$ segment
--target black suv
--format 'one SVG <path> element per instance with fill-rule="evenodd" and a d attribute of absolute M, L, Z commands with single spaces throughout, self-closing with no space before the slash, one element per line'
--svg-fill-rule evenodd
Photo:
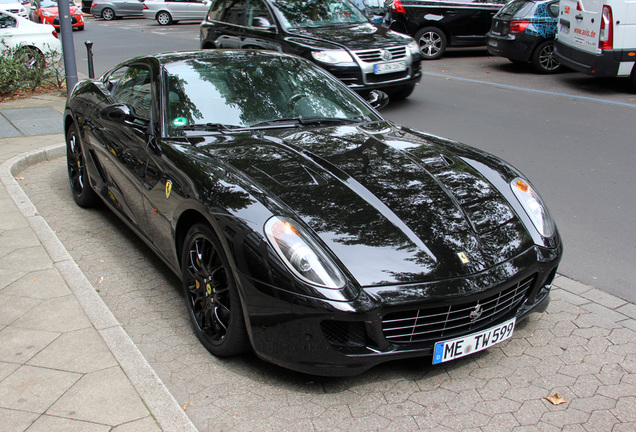
<path fill-rule="evenodd" d="M 376 88 L 385 91 L 394 99 L 407 98 L 421 77 L 419 50 L 413 39 L 370 22 L 360 10 L 347 0 L 214 0 L 208 14 L 201 24 L 200 40 L 201 48 L 259 49 L 274 50 L 298 55 L 309 59 L 333 74 L 353 90 L 364 93 Z"/>
<path fill-rule="evenodd" d="M 441 57 L 448 46 L 476 46 L 485 45 L 485 35 L 490 30 L 492 18 L 507 0 L 456 0 L 452 1 L 440 0 L 394 0 L 391 13 L 392 24 L 390 28 L 396 31 L 412 35 L 418 44 L 422 55 L 425 60 L 432 60 Z"/>

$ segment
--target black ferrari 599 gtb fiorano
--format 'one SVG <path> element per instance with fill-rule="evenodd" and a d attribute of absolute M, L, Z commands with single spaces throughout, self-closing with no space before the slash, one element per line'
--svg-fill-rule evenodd
<path fill-rule="evenodd" d="M 531 312 L 545 310 L 563 247 L 552 217 L 535 189 L 521 173 L 497 157 L 468 146 L 386 121 L 371 105 L 386 103 L 386 95 L 374 90 L 367 102 L 326 72 L 303 58 L 273 52 L 212 50 L 144 56 L 125 61 L 95 80 L 80 81 L 70 93 L 64 115 L 70 185 L 76 203 L 85 208 L 101 199 L 145 241 L 182 280 L 187 307 L 197 337 L 216 356 L 232 356 L 251 348 L 262 358 L 287 368 L 316 375 L 355 375 L 381 362 L 408 357 L 430 357 L 435 365 L 479 351 L 511 337 L 517 322 Z"/>

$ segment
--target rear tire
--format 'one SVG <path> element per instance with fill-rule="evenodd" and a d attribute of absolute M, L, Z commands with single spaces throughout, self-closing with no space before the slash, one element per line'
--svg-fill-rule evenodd
<path fill-rule="evenodd" d="M 104 8 L 102 11 L 101 15 L 104 20 L 109 21 L 114 20 L 116 17 L 114 10 L 110 8 Z"/>
<path fill-rule="evenodd" d="M 414 38 L 418 44 L 420 52 L 425 60 L 434 60 L 440 58 L 444 53 L 447 47 L 447 40 L 446 36 L 442 30 L 436 27 L 425 27 L 417 32 Z"/>
<path fill-rule="evenodd" d="M 165 11 L 161 11 L 156 15 L 156 19 L 159 25 L 166 26 L 164 25 L 169 25 L 172 23 L 172 19 L 171 14 Z"/>
<path fill-rule="evenodd" d="M 67 154 L 67 168 L 69 181 L 71 190 L 74 200 L 79 207 L 88 208 L 95 206 L 98 201 L 98 196 L 91 187 L 89 178 L 86 170 L 86 166 L 84 154 L 78 132 L 76 127 L 73 123 L 69 128 L 66 138 Z"/>
<path fill-rule="evenodd" d="M 537 46 L 532 55 L 531 63 L 535 71 L 542 74 L 547 74 L 556 73 L 560 71 L 562 67 L 554 55 L 554 40 L 549 40 L 541 43 Z"/>

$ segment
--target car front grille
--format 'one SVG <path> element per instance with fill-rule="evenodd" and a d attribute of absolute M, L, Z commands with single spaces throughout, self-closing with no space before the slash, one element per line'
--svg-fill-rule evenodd
<path fill-rule="evenodd" d="M 354 51 L 354 54 L 362 61 L 368 63 L 374 63 L 383 62 L 391 60 L 398 60 L 406 58 L 406 46 L 397 46 L 395 47 L 391 47 L 384 49 L 374 49 L 366 50 Z M 390 58 L 383 57 L 383 51 L 390 53 Z"/>
<path fill-rule="evenodd" d="M 383 334 L 387 341 L 394 343 L 415 343 L 431 341 L 466 334 L 474 329 L 482 328 L 511 311 L 515 310 L 525 299 L 534 282 L 535 276 L 531 276 L 512 286 L 507 287 L 498 293 L 487 298 L 465 303 L 435 308 L 414 310 L 387 314 L 382 320 Z"/>

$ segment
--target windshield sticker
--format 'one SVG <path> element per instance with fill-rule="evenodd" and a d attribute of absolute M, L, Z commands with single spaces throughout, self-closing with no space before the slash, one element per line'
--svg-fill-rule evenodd
<path fill-rule="evenodd" d="M 187 123 L 187 119 L 183 117 L 178 117 L 173 120 L 173 125 L 178 127 L 181 126 L 185 126 Z"/>

